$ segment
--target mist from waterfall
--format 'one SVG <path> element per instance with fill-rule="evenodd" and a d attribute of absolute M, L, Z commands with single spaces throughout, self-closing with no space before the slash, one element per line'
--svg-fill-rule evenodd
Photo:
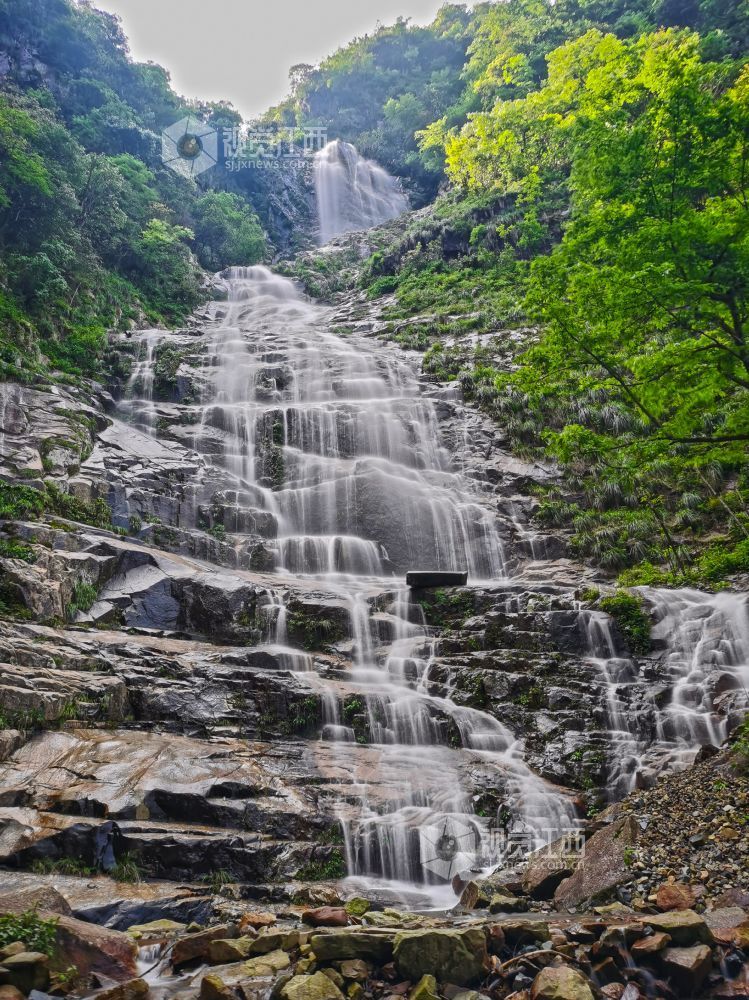
<path fill-rule="evenodd" d="M 389 221 L 408 209 L 408 201 L 397 180 L 376 163 L 362 157 L 352 144 L 334 139 L 315 155 L 314 177 L 317 205 L 320 244 L 325 244 L 335 237 L 348 232 L 362 231 Z"/>

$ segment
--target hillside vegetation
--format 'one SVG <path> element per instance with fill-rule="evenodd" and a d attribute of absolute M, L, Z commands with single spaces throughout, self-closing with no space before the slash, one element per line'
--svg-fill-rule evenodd
<path fill-rule="evenodd" d="M 748 456 L 747 207 L 749 5 L 725 0 L 509 0 L 473 6 L 446 4 L 428 27 L 401 20 L 353 41 L 316 66 L 293 66 L 290 97 L 264 115 L 263 128 L 323 125 L 400 175 L 417 211 L 371 237 L 369 257 L 343 267 L 328 253 L 291 264 L 315 294 L 331 294 L 355 282 L 382 311 L 392 336 L 406 347 L 425 350 L 425 370 L 438 379 L 460 379 L 466 393 L 501 422 L 518 453 L 555 459 L 565 472 L 564 484 L 539 496 L 538 518 L 570 530 L 574 549 L 631 582 L 721 584 L 749 571 Z M 210 172 L 192 183 L 160 164 L 159 130 L 190 112 L 219 127 L 236 125 L 240 118 L 227 104 L 197 105 L 178 98 L 160 66 L 134 64 L 117 20 L 72 0 L 1 0 L 0 48 L 6 67 L 0 99 L 0 372 L 17 379 L 70 378 L 98 372 L 108 331 L 149 323 L 178 324 L 205 295 L 205 271 L 272 258 L 279 248 L 303 245 L 311 236 L 306 184 L 279 171 Z"/>

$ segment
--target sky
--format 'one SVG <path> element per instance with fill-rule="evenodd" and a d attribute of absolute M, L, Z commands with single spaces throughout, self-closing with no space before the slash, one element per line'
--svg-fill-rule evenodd
<path fill-rule="evenodd" d="M 288 69 L 296 63 L 316 63 L 348 41 L 375 28 L 377 23 L 391 24 L 399 15 L 412 18 L 415 23 L 428 23 L 442 4 L 440 0 L 275 0 L 93 0 L 96 7 L 120 15 L 135 60 L 157 62 L 170 71 L 174 89 L 189 98 L 196 97 L 211 100 L 228 99 L 246 117 L 257 115 L 286 96 L 288 89 Z"/>

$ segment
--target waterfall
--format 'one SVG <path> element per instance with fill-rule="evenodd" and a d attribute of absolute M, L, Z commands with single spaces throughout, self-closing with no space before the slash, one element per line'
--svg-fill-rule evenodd
<path fill-rule="evenodd" d="M 320 243 L 324 244 L 336 236 L 349 232 L 366 230 L 396 217 L 408 208 L 408 202 L 396 179 L 375 163 L 360 156 L 355 147 L 349 143 L 336 140 L 329 143 L 315 155 L 314 176 L 318 214 Z"/>
<path fill-rule="evenodd" d="M 310 746 L 326 797 L 325 808 L 340 820 L 350 875 L 380 885 L 420 891 L 421 905 L 454 902 L 449 874 L 429 867 L 434 837 L 447 826 L 467 841 L 460 856 L 468 867 L 492 868 L 506 856 L 507 847 L 474 808 L 477 787 L 492 789 L 504 802 L 525 850 L 541 845 L 577 823 L 571 797 L 540 779 L 524 762 L 522 745 L 496 718 L 431 692 L 430 675 L 436 645 L 419 606 L 401 582 L 407 569 L 468 570 L 471 581 L 508 582 L 502 538 L 503 525 L 495 500 L 454 466 L 442 442 L 436 402 L 422 393 L 414 358 L 397 348 L 358 336 L 333 334 L 331 311 L 307 300 L 291 281 L 259 266 L 224 271 L 227 299 L 210 304 L 201 336 L 171 340 L 189 353 L 196 389 L 177 403 L 126 400 L 122 410 L 154 433 L 159 420 L 171 416 L 170 431 L 201 455 L 206 472 L 190 510 L 224 525 L 229 545 L 262 547 L 274 572 L 259 609 L 267 654 L 319 699 L 322 707 L 320 735 Z M 290 646 L 294 618 L 285 605 L 299 587 L 328 595 L 348 618 L 348 636 L 341 646 L 348 664 L 330 677 L 310 655 Z M 149 335 L 140 347 L 130 390 L 152 396 L 151 364 L 158 353 Z"/>
<path fill-rule="evenodd" d="M 673 591 L 643 587 L 639 591 L 649 607 L 655 623 L 652 630 L 653 654 L 638 662 L 620 654 L 608 616 L 596 611 L 581 612 L 589 653 L 599 672 L 605 688 L 609 742 L 609 798 L 617 801 L 637 785 L 650 785 L 661 771 L 688 767 L 701 746 L 721 746 L 733 727 L 743 719 L 749 706 L 749 598 L 744 594 L 727 593 L 709 594 L 687 589 Z"/>

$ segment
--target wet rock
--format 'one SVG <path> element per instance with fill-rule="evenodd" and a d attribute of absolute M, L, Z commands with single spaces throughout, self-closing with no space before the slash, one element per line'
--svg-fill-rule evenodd
<path fill-rule="evenodd" d="M 171 954 L 172 967 L 177 967 L 188 962 L 208 957 L 210 945 L 214 941 L 230 939 L 237 936 L 237 929 L 232 925 L 224 924 L 212 927 L 204 931 L 182 937 L 175 942 Z"/>
<path fill-rule="evenodd" d="M 700 944 L 690 947 L 675 947 L 666 949 L 661 958 L 664 969 L 671 983 L 686 996 L 693 996 L 698 994 L 712 966 L 712 951 L 707 945 Z"/>
<path fill-rule="evenodd" d="M 186 924 L 165 918 L 141 924 L 133 924 L 127 928 L 127 933 L 135 939 L 141 942 L 146 943 L 150 941 L 160 940 L 164 937 L 172 937 L 186 930 Z"/>
<path fill-rule="evenodd" d="M 263 955 L 277 950 L 290 951 L 299 945 L 299 932 L 295 930 L 283 929 L 264 928 L 249 944 L 249 953 L 253 955 Z"/>
<path fill-rule="evenodd" d="M 253 957 L 239 967 L 243 975 L 248 977 L 257 976 L 269 976 L 284 970 L 290 967 L 291 963 L 289 956 L 285 951 L 277 950 L 265 954 Z"/>
<path fill-rule="evenodd" d="M 389 962 L 393 956 L 394 932 L 371 929 L 366 931 L 345 930 L 313 935 L 310 941 L 313 952 L 319 962 L 329 962 L 357 958 L 383 965 Z"/>
<path fill-rule="evenodd" d="M 397 967 L 404 978 L 416 981 L 426 974 L 437 976 L 438 980 L 464 985 L 477 981 L 485 975 L 488 965 L 488 958 L 485 931 L 477 926 L 465 929 L 445 929 L 402 931 L 395 935 L 393 955 Z"/>
<path fill-rule="evenodd" d="M 284 1000 L 343 1000 L 343 994 L 331 980 L 321 972 L 317 972 L 311 975 L 295 976 L 282 988 L 281 995 Z"/>
<path fill-rule="evenodd" d="M 542 920 L 526 919 L 503 921 L 499 926 L 508 945 L 512 947 L 525 945 L 536 942 L 543 942 L 549 940 L 550 935 L 549 924 Z"/>
<path fill-rule="evenodd" d="M 135 978 L 97 993 L 97 1000 L 139 1000 L 149 994 L 149 985 L 143 978 Z"/>
<path fill-rule="evenodd" d="M 631 947 L 632 957 L 639 960 L 648 958 L 660 952 L 671 943 L 671 938 L 669 934 L 662 932 L 656 932 L 648 936 L 640 938 L 634 942 Z"/>
<path fill-rule="evenodd" d="M 200 986 L 199 996 L 200 1000 L 234 1000 L 235 996 L 233 989 L 217 974 L 209 973 L 203 977 Z"/>
<path fill-rule="evenodd" d="M 497 893 L 492 896 L 489 903 L 489 909 L 490 913 L 494 914 L 515 912 L 524 908 L 524 904 L 522 900 L 515 896 Z"/>
<path fill-rule="evenodd" d="M 532 853 L 529 857 L 527 866 L 522 879 L 523 891 L 533 899 L 538 900 L 550 899 L 562 881 L 572 875 L 578 858 L 570 855 L 568 838 L 562 838 Z"/>
<path fill-rule="evenodd" d="M 704 918 L 692 910 L 678 910 L 656 915 L 647 915 L 642 918 L 644 923 L 658 931 L 662 931 L 670 935 L 673 943 L 676 947 L 689 946 L 699 943 L 708 944 L 714 943 L 714 938 Z"/>
<path fill-rule="evenodd" d="M 531 1000 L 595 1000 L 595 994 L 591 984 L 580 972 L 566 966 L 544 968 L 533 981 L 530 992 Z"/>
<path fill-rule="evenodd" d="M 26 994 L 34 990 L 45 991 L 49 985 L 50 979 L 48 966 L 49 962 L 48 957 L 42 953 L 27 951 L 21 951 L 3 958 L 0 974 L 0 983 L 14 986 Z"/>
<path fill-rule="evenodd" d="M 313 909 L 304 910 L 302 914 L 302 921 L 314 927 L 320 927 L 324 926 L 335 927 L 342 927 L 348 925 L 349 921 L 349 913 L 346 908 L 325 906 Z"/>
<path fill-rule="evenodd" d="M 137 946 L 127 934 L 95 925 L 64 915 L 58 915 L 56 925 L 56 943 L 59 953 L 65 955 L 66 963 L 76 967 L 81 978 L 86 981 L 93 973 L 118 982 L 127 981 L 137 977 Z M 50 916 L 42 911 L 39 916 Z"/>
<path fill-rule="evenodd" d="M 659 910 L 664 911 L 692 909 L 698 896 L 690 886 L 678 883 L 666 883 L 659 888 L 656 895 L 656 905 Z"/>
<path fill-rule="evenodd" d="M 208 961 L 214 965 L 241 961 L 247 958 L 251 953 L 250 948 L 254 938 L 250 937 L 239 937 L 234 939 L 220 939 L 211 941 L 208 946 L 207 957 Z"/>
<path fill-rule="evenodd" d="M 276 924 L 277 918 L 275 914 L 267 912 L 249 912 L 243 914 L 239 921 L 239 927 L 240 931 L 245 931 L 248 927 L 256 930 Z"/>
<path fill-rule="evenodd" d="M 425 974 L 421 978 L 411 990 L 409 993 L 409 1000 L 438 1000 L 437 988 L 437 984 L 434 976 Z"/>
<path fill-rule="evenodd" d="M 558 907 L 575 907 L 586 901 L 599 901 L 606 898 L 614 888 L 632 877 L 628 863 L 630 851 L 637 841 L 638 829 L 635 819 L 628 817 L 614 822 L 595 833 L 586 843 L 584 855 L 573 875 L 561 882 L 554 895 L 554 901 Z"/>
<path fill-rule="evenodd" d="M 361 960 L 353 959 L 344 961 L 340 963 L 340 971 L 342 976 L 346 980 L 362 982 L 366 981 L 370 974 L 371 970 L 369 964 Z"/>
<path fill-rule="evenodd" d="M 371 905 L 369 901 L 362 897 L 354 897 L 346 902 L 344 907 L 347 913 L 352 916 L 361 918 L 371 909 Z"/>

